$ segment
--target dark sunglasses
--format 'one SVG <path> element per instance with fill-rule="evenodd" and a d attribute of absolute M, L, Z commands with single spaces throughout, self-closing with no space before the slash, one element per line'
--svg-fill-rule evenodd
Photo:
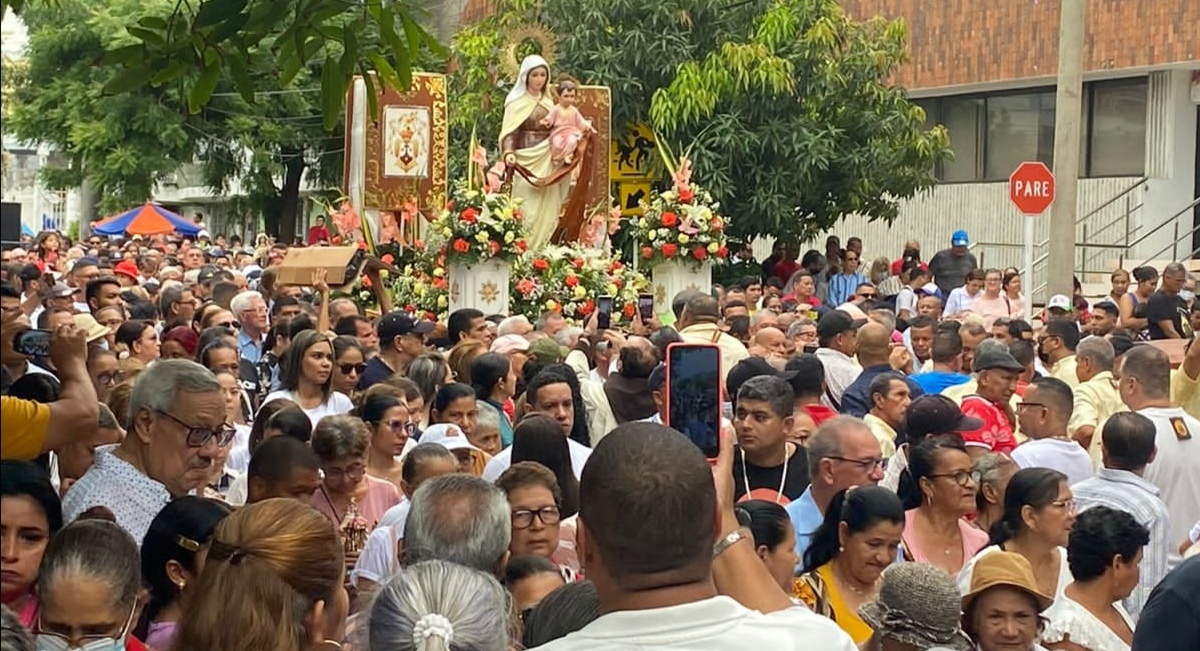
<path fill-rule="evenodd" d="M 340 364 L 339 369 L 343 375 L 349 375 L 353 372 L 359 375 L 363 374 L 367 366 L 364 362 L 359 364 Z"/>

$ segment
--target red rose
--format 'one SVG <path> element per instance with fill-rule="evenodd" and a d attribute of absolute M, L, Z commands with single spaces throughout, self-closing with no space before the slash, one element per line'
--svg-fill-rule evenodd
<path fill-rule="evenodd" d="M 462 221 L 469 223 L 476 223 L 478 216 L 478 211 L 473 207 L 468 207 L 462 212 L 461 217 Z"/>
<path fill-rule="evenodd" d="M 707 258 L 708 254 L 706 248 L 702 247 L 698 247 L 692 250 L 692 256 L 697 260 L 703 261 Z"/>
<path fill-rule="evenodd" d="M 357 245 L 357 248 L 361 250 L 367 250 L 367 245 L 365 241 L 359 241 Z"/>
<path fill-rule="evenodd" d="M 338 245 L 342 244 L 341 243 L 342 239 L 340 235 L 334 235 L 331 240 L 331 244 Z"/>
<path fill-rule="evenodd" d="M 549 263 L 545 259 L 540 258 L 533 260 L 532 266 L 535 270 L 540 271 L 546 271 L 549 267 Z"/>
<path fill-rule="evenodd" d="M 488 245 L 491 255 L 497 255 L 501 250 L 501 245 L 497 241 L 493 240 L 489 240 Z"/>
<path fill-rule="evenodd" d="M 405 308 L 406 313 L 407 312 L 412 313 L 416 311 L 416 306 L 413 304 L 408 304 Z"/>
<path fill-rule="evenodd" d="M 457 238 L 453 243 L 453 247 L 456 252 L 460 253 L 464 253 L 468 252 L 470 248 L 470 244 L 465 239 L 461 238 Z"/>
<path fill-rule="evenodd" d="M 676 214 L 668 211 L 663 213 L 661 217 L 661 224 L 665 227 L 675 227 L 678 223 L 678 218 Z"/>
<path fill-rule="evenodd" d="M 717 217 L 715 217 L 710 221 L 710 225 L 712 229 L 719 232 L 723 230 L 724 225 L 723 220 Z"/>
<path fill-rule="evenodd" d="M 523 219 L 523 213 L 518 209 L 513 210 L 513 220 L 519 222 Z"/>
<path fill-rule="evenodd" d="M 576 269 L 582 270 L 584 268 L 585 264 L 584 260 L 580 258 L 576 258 L 572 262 Z"/>
<path fill-rule="evenodd" d="M 717 252 L 717 256 L 722 259 L 728 258 L 729 253 L 727 246 L 721 246 Z"/>
<path fill-rule="evenodd" d="M 626 318 L 632 319 L 636 312 L 636 306 L 632 303 L 628 303 L 623 307 L 622 312 Z"/>
<path fill-rule="evenodd" d="M 455 205 L 453 200 L 447 201 L 445 210 L 449 211 L 453 211 Z"/>
<path fill-rule="evenodd" d="M 614 260 L 611 267 L 612 271 L 618 271 L 624 268 L 622 262 L 618 260 Z"/>
<path fill-rule="evenodd" d="M 393 255 L 389 253 L 382 256 L 381 261 L 386 264 L 390 265 L 394 264 L 395 259 Z"/>
<path fill-rule="evenodd" d="M 433 286 L 437 289 L 442 290 L 446 289 L 448 285 L 448 281 L 444 277 L 435 278 L 432 282 Z"/>
<path fill-rule="evenodd" d="M 425 316 L 425 320 L 432 321 L 436 321 L 437 317 L 436 313 L 430 311 L 426 311 Z"/>
<path fill-rule="evenodd" d="M 364 276 L 361 281 L 361 286 L 368 289 L 372 288 L 372 283 L 369 277 Z"/>
<path fill-rule="evenodd" d="M 680 201 L 684 203 L 691 203 L 694 198 L 693 191 L 689 188 L 685 188 L 684 190 L 680 191 L 679 196 Z"/>
<path fill-rule="evenodd" d="M 644 246 L 642 249 L 642 254 L 643 258 L 648 260 L 653 257 L 654 251 L 652 247 L 648 246 Z"/>
<path fill-rule="evenodd" d="M 573 289 L 580 283 L 577 277 L 573 275 L 569 275 L 564 278 L 564 283 L 567 287 Z"/>
<path fill-rule="evenodd" d="M 417 249 L 422 250 L 426 247 L 423 239 L 415 239 L 413 245 L 413 247 Z"/>
<path fill-rule="evenodd" d="M 613 280 L 612 278 L 612 282 L 619 290 L 623 285 L 623 280 L 619 278 L 614 278 Z"/>
<path fill-rule="evenodd" d="M 526 252 L 527 246 L 525 240 L 519 239 L 515 241 L 514 245 L 517 250 L 522 253 Z"/>
<path fill-rule="evenodd" d="M 667 243 L 662 246 L 662 252 L 665 258 L 673 258 L 678 252 L 678 246 L 672 243 Z"/>
<path fill-rule="evenodd" d="M 595 308 L 595 302 L 591 299 L 587 299 L 579 308 L 580 313 L 584 315 L 590 315 Z"/>

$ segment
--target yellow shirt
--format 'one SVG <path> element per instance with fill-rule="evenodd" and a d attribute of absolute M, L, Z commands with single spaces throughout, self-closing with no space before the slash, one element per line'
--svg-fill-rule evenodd
<path fill-rule="evenodd" d="M 0 438 L 0 458 L 5 459 L 30 460 L 36 458 L 41 453 L 47 434 L 50 417 L 49 405 L 7 396 L 2 396 L 0 400 L 0 408 L 2 412 L 3 434 Z"/>
<path fill-rule="evenodd" d="M 1068 384 L 1073 389 L 1077 388 L 1080 384 L 1076 373 L 1077 363 L 1077 357 L 1073 354 L 1057 361 L 1050 370 L 1051 376 Z"/>
<path fill-rule="evenodd" d="M 798 578 L 795 583 L 796 596 L 817 614 L 831 618 L 844 631 L 853 639 L 856 645 L 861 645 L 872 637 L 873 629 L 861 619 L 856 611 L 848 608 L 842 596 L 838 591 L 835 584 L 831 562 L 823 565 L 811 572 Z"/>
<path fill-rule="evenodd" d="M 1095 428 L 1088 450 L 1093 462 L 1094 468 L 1099 468 L 1102 463 L 1101 440 L 1101 428 L 1112 414 L 1128 410 L 1117 392 L 1111 372 L 1102 372 L 1078 386 L 1074 391 L 1074 401 L 1072 414 L 1068 424 L 1068 432 L 1072 434 L 1081 427 L 1090 426 Z"/>
<path fill-rule="evenodd" d="M 1192 417 L 1200 419 L 1200 377 L 1194 378 L 1189 378 L 1181 367 L 1172 371 L 1170 387 L 1171 406 L 1180 407 Z"/>
<path fill-rule="evenodd" d="M 883 458 L 888 459 L 895 455 L 897 433 L 887 422 L 871 413 L 867 413 L 863 419 L 864 423 L 867 425 L 871 432 L 879 441 Z"/>

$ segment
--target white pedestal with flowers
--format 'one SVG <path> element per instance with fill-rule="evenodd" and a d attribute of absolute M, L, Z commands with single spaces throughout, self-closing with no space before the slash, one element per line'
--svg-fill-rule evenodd
<path fill-rule="evenodd" d="M 712 289 L 712 266 L 728 257 L 725 234 L 726 221 L 718 212 L 719 207 L 709 192 L 690 182 L 691 164 L 686 155 L 674 162 L 664 144 L 660 143 L 660 151 L 675 181 L 673 188 L 653 196 L 644 206 L 644 216 L 634 221 L 640 245 L 639 265 L 651 269 L 656 312 L 660 315 L 670 314 L 673 298 L 680 292 L 691 289 L 707 293 Z"/>
<path fill-rule="evenodd" d="M 451 201 L 430 227 L 430 246 L 445 251 L 449 284 L 448 308 L 450 312 L 465 308 L 478 309 L 486 315 L 501 314 L 507 315 L 510 311 L 510 265 L 525 249 L 524 229 L 517 201 L 505 194 L 484 192 L 470 187 L 467 183 L 460 183 L 454 190 Z"/>

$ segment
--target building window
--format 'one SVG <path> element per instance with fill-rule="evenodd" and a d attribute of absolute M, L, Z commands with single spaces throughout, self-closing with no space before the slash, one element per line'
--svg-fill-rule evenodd
<path fill-rule="evenodd" d="M 1086 112 L 1088 116 L 1086 172 L 1088 176 L 1098 177 L 1111 176 L 1142 176 L 1145 168 L 1148 84 L 1146 78 L 1093 83 L 1088 85 Z"/>
<path fill-rule="evenodd" d="M 955 158 L 939 165 L 936 174 L 941 182 L 973 182 L 1005 180 L 1022 161 L 1037 160 L 1053 166 L 1055 107 L 1055 89 L 1039 88 L 1026 91 L 920 99 L 918 103 L 927 111 L 927 124 L 942 124 L 947 128 Z M 1141 176 L 1144 172 L 1148 79 L 1141 78 L 1085 83 L 1083 103 L 1080 174 L 1089 177 L 1120 176 Z"/>

